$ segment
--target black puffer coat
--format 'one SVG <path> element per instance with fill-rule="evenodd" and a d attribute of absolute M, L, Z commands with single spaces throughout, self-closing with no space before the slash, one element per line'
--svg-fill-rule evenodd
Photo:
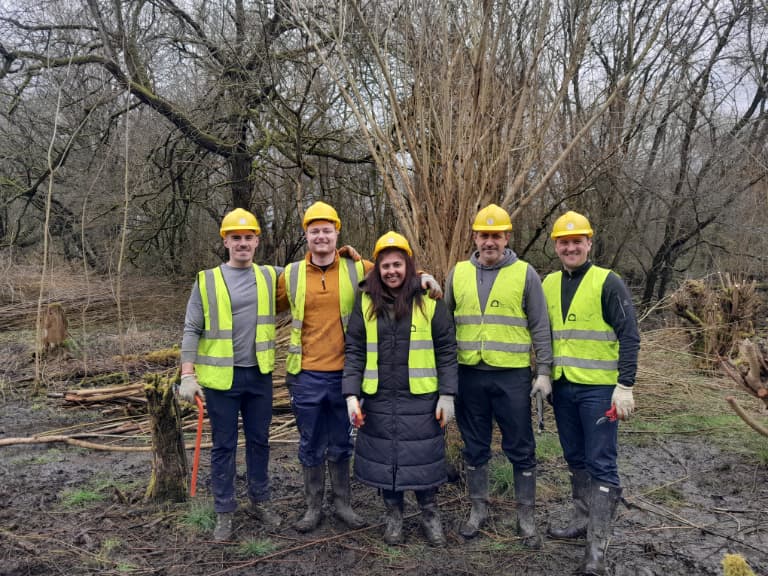
<path fill-rule="evenodd" d="M 342 394 L 360 396 L 366 423 L 359 429 L 355 450 L 354 473 L 358 480 L 374 487 L 394 491 L 423 490 L 439 486 L 447 480 L 445 460 L 444 433 L 435 417 L 438 393 L 414 395 L 409 390 L 408 365 L 411 319 L 410 314 L 396 323 L 393 315 L 377 318 L 378 336 L 378 391 L 372 395 L 360 394 L 366 359 L 366 331 L 361 309 L 361 298 L 359 293 L 346 332 L 345 363 L 342 386 Z M 443 302 L 438 300 L 431 326 L 438 373 L 439 395 L 456 395 L 458 387 L 456 339 L 452 318 Z"/>

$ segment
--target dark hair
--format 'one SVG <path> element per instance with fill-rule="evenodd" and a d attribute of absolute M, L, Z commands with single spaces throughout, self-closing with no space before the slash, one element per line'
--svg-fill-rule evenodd
<path fill-rule="evenodd" d="M 371 298 L 374 307 L 367 311 L 368 318 L 379 317 L 385 314 L 391 302 L 394 309 L 395 320 L 399 320 L 411 313 L 411 301 L 424 312 L 423 298 L 420 279 L 417 275 L 415 260 L 404 251 L 398 248 L 390 248 L 382 251 L 378 254 L 372 270 L 366 277 L 365 289 Z M 405 277 L 401 288 L 397 294 L 392 294 L 381 280 L 380 263 L 381 258 L 395 249 L 402 254 L 405 260 Z"/>

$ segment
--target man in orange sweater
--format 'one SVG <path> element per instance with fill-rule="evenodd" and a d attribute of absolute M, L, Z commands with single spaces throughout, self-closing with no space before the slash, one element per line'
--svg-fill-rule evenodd
<path fill-rule="evenodd" d="M 292 317 L 291 332 L 286 368 L 293 409 L 300 434 L 299 459 L 303 467 L 306 511 L 293 526 L 300 532 L 311 532 L 321 522 L 325 477 L 325 463 L 327 459 L 336 516 L 352 529 L 361 528 L 366 522 L 351 509 L 349 465 L 353 450 L 346 403 L 340 390 L 344 363 L 344 340 L 348 318 L 352 310 L 358 284 L 373 266 L 371 261 L 341 257 L 336 247 L 341 223 L 336 210 L 326 203 L 316 202 L 306 210 L 303 221 L 308 251 L 303 260 L 289 264 L 279 278 L 277 288 L 277 310 L 282 311 L 290 308 Z M 422 285 L 441 296 L 440 287 L 430 275 L 422 275 Z"/>
<path fill-rule="evenodd" d="M 292 316 L 291 335 L 286 364 L 287 378 L 290 388 L 292 406 L 300 434 L 299 459 L 303 467 L 305 495 L 307 506 L 306 513 L 293 525 L 299 532 L 310 532 L 321 522 L 326 458 L 328 462 L 336 516 L 353 529 L 364 526 L 364 520 L 351 509 L 349 463 L 353 451 L 345 401 L 341 394 L 341 380 L 344 363 L 344 338 L 347 320 L 352 308 L 357 285 L 372 266 L 370 262 L 340 257 L 336 247 L 341 223 L 335 209 L 321 201 L 307 208 L 303 222 L 309 252 L 303 260 L 289 264 L 278 279 L 277 298 L 278 312 L 290 308 Z"/>

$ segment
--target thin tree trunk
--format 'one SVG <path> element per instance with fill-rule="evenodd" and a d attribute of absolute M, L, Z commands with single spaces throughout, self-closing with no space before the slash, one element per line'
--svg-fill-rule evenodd
<path fill-rule="evenodd" d="M 158 502 L 165 501 L 183 502 L 187 499 L 188 489 L 187 482 L 188 470 L 183 437 L 181 411 L 173 391 L 174 379 L 156 375 L 151 377 L 145 387 L 145 393 L 147 397 L 153 451 L 151 479 L 144 499 Z"/>

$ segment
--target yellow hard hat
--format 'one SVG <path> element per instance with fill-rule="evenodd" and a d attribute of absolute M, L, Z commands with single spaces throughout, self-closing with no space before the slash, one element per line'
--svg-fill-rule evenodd
<path fill-rule="evenodd" d="M 512 224 L 509 214 L 502 208 L 494 204 L 490 204 L 478 212 L 474 221 L 472 228 L 473 231 L 512 231 Z"/>
<path fill-rule="evenodd" d="M 590 238 L 594 235 L 589 220 L 584 216 L 574 211 L 568 211 L 557 219 L 554 223 L 551 235 L 551 239 L 567 236 L 585 235 Z"/>
<path fill-rule="evenodd" d="M 258 235 L 262 232 L 257 219 L 255 215 L 241 208 L 236 208 L 225 215 L 221 222 L 220 235 L 224 238 L 227 232 L 242 230 L 252 230 Z"/>
<path fill-rule="evenodd" d="M 328 221 L 334 223 L 337 231 L 341 229 L 341 222 L 335 209 L 329 205 L 321 201 L 313 203 L 306 211 L 303 221 L 303 229 L 306 230 L 309 224 L 314 221 L 319 220 Z"/>
<path fill-rule="evenodd" d="M 406 252 L 410 258 L 412 255 L 412 250 L 406 238 L 400 234 L 392 231 L 389 231 L 379 238 L 376 243 L 374 248 L 373 255 L 374 261 L 381 251 L 391 248 L 397 248 Z"/>

